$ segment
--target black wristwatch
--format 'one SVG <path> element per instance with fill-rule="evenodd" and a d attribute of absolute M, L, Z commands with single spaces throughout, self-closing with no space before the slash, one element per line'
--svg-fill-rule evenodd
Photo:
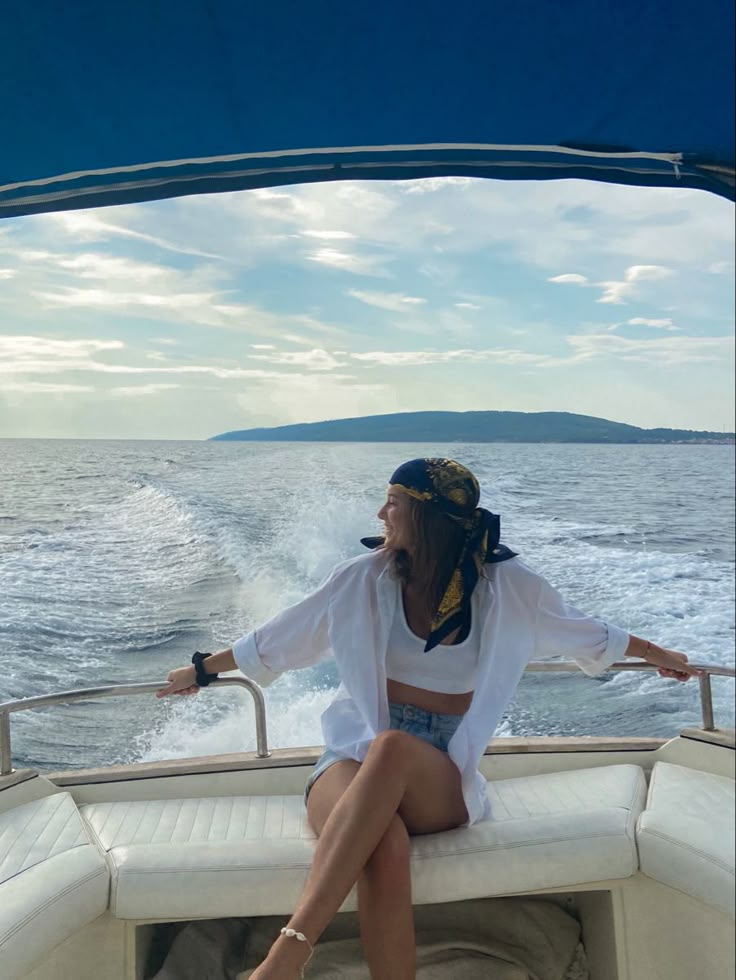
<path fill-rule="evenodd" d="M 214 680 L 218 678 L 218 673 L 210 674 L 206 673 L 203 664 L 204 660 L 212 655 L 208 653 L 195 652 L 191 661 L 195 668 L 196 682 L 199 687 L 203 687 L 207 686 Z"/>

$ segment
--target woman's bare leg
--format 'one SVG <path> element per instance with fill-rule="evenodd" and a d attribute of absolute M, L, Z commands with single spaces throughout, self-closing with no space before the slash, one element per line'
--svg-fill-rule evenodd
<path fill-rule="evenodd" d="M 411 891 L 409 848 L 409 835 L 405 825 L 399 816 L 395 815 L 394 819 L 367 863 L 358 880 L 358 900 L 361 937 L 366 960 L 373 980 L 414 980 L 416 971 L 416 946 Z"/>
<path fill-rule="evenodd" d="M 415 944 L 409 857 L 409 835 L 401 818 L 397 814 L 366 864 L 358 879 L 358 906 L 361 937 L 366 960 L 374 980 L 390 977 L 394 980 L 413 980 L 415 973 Z M 311 825 L 319 835 L 335 805 L 357 774 L 359 764 L 350 759 L 330 767 L 313 786 L 308 799 L 308 812 Z"/>
<path fill-rule="evenodd" d="M 409 832 L 416 834 L 437 832 L 458 826 L 467 819 L 458 770 L 446 754 L 415 737 L 395 730 L 389 730 L 379 734 L 372 744 L 363 763 L 325 822 L 305 888 L 288 925 L 304 933 L 313 944 L 337 911 L 398 813 Z M 253 980 L 293 980 L 305 958 L 300 942 L 282 937 L 274 944 L 266 960 L 254 973 Z"/>

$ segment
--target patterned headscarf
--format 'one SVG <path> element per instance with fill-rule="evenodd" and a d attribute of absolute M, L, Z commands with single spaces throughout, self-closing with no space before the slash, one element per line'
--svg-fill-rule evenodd
<path fill-rule="evenodd" d="M 480 491 L 477 480 L 465 466 L 453 460 L 441 458 L 413 459 L 403 464 L 395 471 L 390 480 L 389 489 L 405 493 L 415 499 L 435 508 L 462 527 L 465 532 L 465 541 L 457 564 L 431 621 L 431 631 L 426 643 L 425 652 L 429 651 L 446 637 L 468 623 L 470 615 L 470 599 L 484 564 L 500 562 L 515 557 L 516 553 L 499 543 L 500 533 L 500 517 L 478 506 Z M 361 538 L 365 547 L 376 548 L 385 543 L 382 537 Z"/>

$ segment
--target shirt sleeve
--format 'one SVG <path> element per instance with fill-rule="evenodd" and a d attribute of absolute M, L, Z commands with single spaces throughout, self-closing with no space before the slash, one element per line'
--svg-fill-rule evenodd
<path fill-rule="evenodd" d="M 625 630 L 592 617 L 565 602 L 559 592 L 540 576 L 541 587 L 537 608 L 535 659 L 547 659 L 557 657 L 572 659 L 587 675 L 596 676 L 616 661 L 624 657 L 630 638 Z"/>
<path fill-rule="evenodd" d="M 262 686 L 267 686 L 275 681 L 282 672 L 292 669 L 305 668 L 329 658 L 331 651 L 328 635 L 328 609 L 333 582 L 342 565 L 336 567 L 318 589 L 300 601 L 284 609 L 265 623 L 236 641 L 232 648 L 237 666 L 245 675 Z"/>

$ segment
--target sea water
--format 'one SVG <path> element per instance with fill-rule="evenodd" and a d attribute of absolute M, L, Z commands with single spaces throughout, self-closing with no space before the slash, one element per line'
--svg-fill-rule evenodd
<path fill-rule="evenodd" d="M 0 701 L 81 687 L 163 680 L 170 669 L 188 663 L 194 650 L 218 650 L 317 586 L 336 562 L 362 552 L 359 537 L 380 530 L 376 517 L 391 472 L 400 462 L 417 456 L 449 455 L 467 464 L 482 482 L 482 504 L 502 515 L 502 538 L 579 608 L 704 663 L 734 664 L 734 450 L 732 446 L 513 445 L 509 444 L 373 444 L 0 440 Z M 237 688 L 160 701 L 144 696 L 59 706 L 12 716 L 14 765 L 54 769 L 254 749 L 255 729 L 249 694 Z M 576 674 L 527 674 L 503 719 L 499 735 L 574 735 L 668 736 L 701 720 L 697 684 L 662 680 L 657 675 L 621 671 L 593 679 Z M 265 691 L 270 747 L 322 744 L 319 717 L 338 683 L 333 663 L 285 674 Z M 715 678 L 714 697 L 717 724 L 734 726 L 733 681 Z"/>

